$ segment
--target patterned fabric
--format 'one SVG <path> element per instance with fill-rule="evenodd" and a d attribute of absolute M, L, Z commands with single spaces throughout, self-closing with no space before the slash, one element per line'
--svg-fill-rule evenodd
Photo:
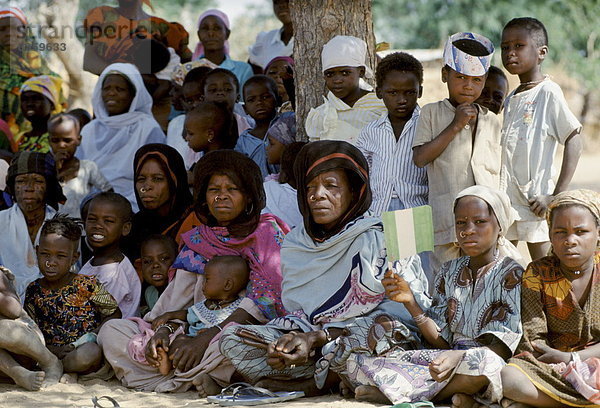
<path fill-rule="evenodd" d="M 188 47 L 189 35 L 181 25 L 170 23 L 161 18 L 153 16 L 145 20 L 131 20 L 121 15 L 116 8 L 108 6 L 100 6 L 89 11 L 85 19 L 84 23 L 87 28 L 87 43 L 96 45 L 96 53 L 109 64 L 117 62 L 131 62 L 129 54 L 134 44 L 134 38 L 151 37 L 169 47 L 173 48 L 183 61 L 190 61 L 192 53 Z"/>
<path fill-rule="evenodd" d="M 213 69 L 217 68 L 219 66 L 204 58 L 202 59 L 188 62 L 180 64 L 175 68 L 171 74 L 171 79 L 176 85 L 182 86 L 185 78 L 188 73 L 192 70 L 199 67 L 207 67 Z"/>
<path fill-rule="evenodd" d="M 483 395 L 477 396 L 483 401 L 497 402 L 502 396 L 500 372 L 505 364 L 501 357 L 490 350 L 486 345 L 504 345 L 511 355 L 521 338 L 520 311 L 521 277 L 523 269 L 515 260 L 505 257 L 477 270 L 475 284 L 468 263 L 469 257 L 462 257 L 444 264 L 436 278 L 435 292 L 432 306 L 427 313 L 440 329 L 440 334 L 454 350 L 466 350 L 465 355 L 452 375 L 486 376 L 490 382 Z M 355 385 L 363 384 L 376 386 L 394 403 L 430 400 L 447 385 L 452 377 L 441 383 L 435 382 L 429 373 L 428 364 L 447 350 L 421 350 L 417 351 L 397 351 L 383 357 L 374 357 L 360 353 L 353 353 L 347 360 L 347 377 Z"/>
<path fill-rule="evenodd" d="M 75 275 L 70 283 L 59 289 L 47 289 L 43 287 L 39 279 L 31 283 L 27 289 L 25 299 L 25 309 L 40 328 L 48 345 L 60 346 L 70 344 L 85 334 L 96 330 L 104 318 L 113 314 L 118 307 L 115 299 L 109 294 L 101 283 L 94 277 Z"/>
<path fill-rule="evenodd" d="M 420 107 L 416 106 L 410 119 L 405 125 L 399 138 L 396 138 L 387 113 L 383 115 L 378 119 L 366 125 L 361 131 L 356 144 L 368 161 L 371 175 L 371 187 L 373 191 L 373 202 L 370 209 L 377 215 L 389 210 L 392 197 L 397 197 L 404 208 L 411 208 L 428 204 L 428 191 L 427 170 L 416 166 L 413 161 L 413 153 L 412 148 L 418 120 L 420 113 Z"/>
<path fill-rule="evenodd" d="M 443 55 L 444 63 L 454 70 L 462 74 L 472 76 L 481 76 L 486 74 L 490 66 L 492 57 L 494 52 L 494 47 L 492 42 L 487 38 L 478 34 L 469 32 L 461 32 L 450 36 L 446 42 Z M 455 43 L 462 41 L 469 40 L 478 42 L 487 49 L 489 55 L 481 56 L 473 56 L 463 51 L 456 47 Z"/>
<path fill-rule="evenodd" d="M 267 132 L 267 136 L 272 137 L 277 140 L 281 143 L 285 145 L 291 144 L 296 141 L 296 117 L 294 112 L 286 112 L 273 120 Z"/>
<path fill-rule="evenodd" d="M 189 325 L 188 332 L 188 336 L 196 336 L 200 330 L 207 328 L 213 327 L 221 323 L 229 317 L 239 306 L 242 301 L 242 298 L 238 298 L 237 300 L 226 306 L 220 309 L 214 310 L 209 309 L 205 306 L 205 302 L 199 302 L 190 307 L 187 312 L 187 321 Z"/>
<path fill-rule="evenodd" d="M 559 259 L 552 255 L 532 262 L 523 276 L 522 307 L 523 338 L 518 348 L 519 354 L 510 360 L 509 364 L 518 368 L 529 378 L 538 389 L 560 403 L 571 406 L 589 406 L 593 405 L 580 394 L 549 364 L 539 362 L 533 355 L 532 342 L 545 344 L 556 349 L 569 352 L 583 349 L 597 343 L 600 338 L 600 253 L 596 253 L 594 260 L 594 266 L 588 298 L 583 309 L 573 295 L 571 282 L 561 274 Z"/>
<path fill-rule="evenodd" d="M 247 290 L 247 297 L 254 301 L 258 307 L 268 319 L 283 315 L 284 311 L 281 301 L 281 284 L 280 251 L 284 235 L 289 232 L 289 228 L 277 218 L 270 214 L 262 214 L 258 225 L 254 231 L 245 237 L 241 238 L 232 236 L 226 227 L 209 227 L 203 224 L 182 235 L 184 244 L 172 268 L 180 269 L 199 274 L 203 274 L 205 264 L 215 256 L 226 255 L 241 255 L 250 265 L 250 275 Z"/>

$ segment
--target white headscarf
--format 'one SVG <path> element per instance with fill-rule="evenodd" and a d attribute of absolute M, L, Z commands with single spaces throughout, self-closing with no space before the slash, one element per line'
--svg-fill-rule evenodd
<path fill-rule="evenodd" d="M 134 193 L 133 172 L 133 161 L 136 151 L 142 146 L 149 143 L 165 143 L 165 137 L 159 125 L 152 115 L 153 100 L 144 85 L 141 75 L 134 65 L 125 63 L 116 63 L 107 67 L 101 74 L 93 92 L 92 103 L 96 118 L 81 130 L 82 141 L 77 153 L 78 158 L 95 161 L 100 170 L 113 187 L 115 191 L 127 197 L 136 212 L 138 208 Z M 107 75 L 118 74 L 126 78 L 135 89 L 135 95 L 132 101 L 128 112 L 118 115 L 109 116 L 102 99 L 102 87 Z"/>
<path fill-rule="evenodd" d="M 443 56 L 445 64 L 449 66 L 454 70 L 462 74 L 470 76 L 481 76 L 486 74 L 489 69 L 494 51 L 493 43 L 487 38 L 479 34 L 468 32 L 460 32 L 449 37 L 445 45 Z M 478 42 L 483 45 L 488 52 L 486 56 L 473 56 L 457 48 L 453 43 L 460 40 L 472 40 Z"/>
<path fill-rule="evenodd" d="M 499 255 L 503 256 L 508 256 L 524 266 L 524 261 L 520 253 L 512 243 L 504 238 L 504 236 L 514 221 L 519 219 L 519 215 L 511 205 L 510 199 L 505 192 L 482 185 L 475 185 L 462 190 L 456 197 L 455 202 L 461 198 L 467 196 L 473 196 L 481 199 L 488 203 L 492 209 L 500 227 L 500 231 L 499 235 L 503 237 L 498 240 Z"/>
<path fill-rule="evenodd" d="M 324 72 L 328 69 L 341 66 L 358 67 L 365 67 L 365 78 L 372 78 L 373 74 L 366 62 L 367 58 L 367 44 L 361 39 L 351 36 L 343 36 L 339 35 L 334 37 L 328 42 L 323 47 L 321 55 L 322 61 L 322 71 Z"/>

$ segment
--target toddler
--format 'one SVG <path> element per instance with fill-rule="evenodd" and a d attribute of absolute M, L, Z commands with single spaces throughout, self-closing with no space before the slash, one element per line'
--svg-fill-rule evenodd
<path fill-rule="evenodd" d="M 74 155 L 81 141 L 79 122 L 73 115 L 61 113 L 50 118 L 48 122 L 48 129 L 50 146 L 55 159 L 59 181 L 67 200 L 65 204 L 59 205 L 59 211 L 73 217 L 80 218 L 80 206 L 83 199 L 95 189 L 101 191 L 109 191 L 113 189 L 101 173 L 95 163 L 89 160 L 80 160 Z"/>
<path fill-rule="evenodd" d="M 367 50 L 367 44 L 361 39 L 350 36 L 336 36 L 324 45 L 321 56 L 323 73 L 326 85 L 329 91 L 322 105 L 310 111 L 307 117 L 305 126 L 309 141 L 324 140 L 343 140 L 354 144 L 360 132 L 365 125 L 380 117 L 385 111 L 385 106 L 377 97 L 368 84 L 360 82 L 362 77 L 371 78 L 373 74 L 366 64 Z"/>
<path fill-rule="evenodd" d="M 14 275 L 7 269 L 0 266 L 0 371 L 11 378 L 18 385 L 30 391 L 38 390 L 45 384 L 46 386 L 58 383 L 63 373 L 63 368 L 59 359 L 45 347 L 44 338 L 40 330 L 23 309 L 14 286 Z M 14 359 L 13 354 L 17 354 L 31 358 L 40 365 L 43 371 L 33 371 L 24 367 Z"/>
<path fill-rule="evenodd" d="M 479 98 L 474 102 L 487 108 L 497 115 L 502 111 L 504 101 L 508 92 L 508 80 L 505 73 L 499 68 L 495 66 L 490 66 L 484 87 Z"/>
<path fill-rule="evenodd" d="M 494 188 L 499 188 L 500 158 L 500 124 L 496 116 L 474 102 L 480 95 L 485 83 L 486 76 L 494 49 L 491 40 L 477 34 L 464 32 L 452 35 L 446 43 L 444 51 L 444 66 L 442 70 L 442 81 L 447 84 L 449 97 L 441 101 L 425 105 L 421 111 L 413 144 L 413 158 L 416 165 L 420 167 L 427 166 L 427 172 L 429 188 L 429 203 L 432 207 L 434 228 L 434 253 L 432 259 L 432 270 L 437 271 L 444 262 L 457 258 L 460 254 L 459 248 L 453 244 L 456 240 L 451 203 L 461 190 L 472 185 L 483 185 Z"/>
<path fill-rule="evenodd" d="M 220 325 L 237 309 L 242 300 L 241 293 L 247 286 L 250 272 L 247 262 L 239 256 L 226 255 L 228 256 L 215 256 L 205 265 L 203 291 L 205 298 L 204 302 L 198 302 L 186 310 L 170 312 L 164 314 L 153 321 L 152 326 L 156 333 L 163 333 L 166 337 L 162 343 L 166 347 L 157 347 L 154 351 L 154 359 L 147 362 L 151 365 L 157 367 L 163 375 L 167 375 L 172 369 L 172 365 L 167 355 L 169 343 L 175 336 L 168 340 L 169 332 L 176 335 L 183 334 L 181 329 L 177 330 L 171 326 L 175 323 L 168 321 L 175 320 L 187 321 L 188 325 L 187 335 L 195 337 L 200 330 L 216 326 L 223 329 Z M 138 336 L 131 339 L 129 346 L 130 354 L 139 361 L 142 354 L 137 352 L 146 349 L 146 342 L 138 343 Z M 156 344 L 162 344 L 158 340 Z"/>
<path fill-rule="evenodd" d="M 78 247 L 81 236 L 81 227 L 73 218 L 60 214 L 45 222 L 41 230 L 39 244 L 36 249 L 39 267 L 43 277 L 29 284 L 26 292 L 25 303 L 26 311 L 41 329 L 48 348 L 62 361 L 65 372 L 83 374 L 95 371 L 102 365 L 102 351 L 96 343 L 96 334 L 103 323 L 112 318 L 119 318 L 121 314 L 116 301 L 95 277 L 76 274 L 69 272 L 79 257 Z"/>
<path fill-rule="evenodd" d="M 545 218 L 547 207 L 553 196 L 567 189 L 575 171 L 582 149 L 581 124 L 569 109 L 559 86 L 541 73 L 541 65 L 548 52 L 548 37 L 544 25 L 535 18 L 525 17 L 511 20 L 503 29 L 501 47 L 503 65 L 511 75 L 519 75 L 520 85 L 506 98 L 502 134 L 502 163 L 501 186 L 507 193 L 520 218 L 507 233 L 507 238 L 515 243 L 522 241 L 527 242 L 532 260 L 546 256 L 550 248 L 547 225 Z M 558 143 L 565 145 L 560 173 L 555 186 L 553 179 L 553 163 Z"/>
<path fill-rule="evenodd" d="M 247 129 L 240 135 L 234 150 L 243 153 L 252 159 L 260 168 L 263 178 L 270 174 L 267 164 L 265 140 L 267 132 L 271 123 L 275 118 L 277 114 L 277 109 L 280 103 L 276 82 L 270 77 L 263 75 L 256 75 L 247 80 L 243 87 L 244 108 L 246 112 L 255 122 L 255 126 L 251 129 Z"/>
<path fill-rule="evenodd" d="M 177 243 L 171 237 L 163 235 L 156 234 L 148 237 L 141 243 L 140 251 L 141 259 L 142 285 L 141 312 L 142 317 L 153 308 L 161 294 L 167 286 L 169 281 L 169 269 L 174 261 L 178 253 Z"/>
<path fill-rule="evenodd" d="M 138 316 L 138 310 L 141 294 L 141 282 L 132 264 L 123 254 L 120 247 L 121 241 L 131 231 L 131 224 L 132 210 L 129 201 L 121 195 L 113 192 L 106 192 L 99 194 L 92 198 L 87 209 L 85 223 L 86 240 L 93 252 L 93 256 L 81 269 L 79 273 L 83 275 L 94 276 L 105 286 L 108 291 L 117 301 L 123 318 Z"/>

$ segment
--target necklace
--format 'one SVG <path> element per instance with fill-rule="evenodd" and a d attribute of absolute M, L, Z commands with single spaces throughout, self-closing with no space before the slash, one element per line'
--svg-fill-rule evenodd
<path fill-rule="evenodd" d="M 236 300 L 228 300 L 228 299 L 216 301 L 207 299 L 207 302 L 211 302 L 205 306 L 210 310 L 221 310 L 223 306 L 229 304 Z"/>
<path fill-rule="evenodd" d="M 521 81 L 520 86 L 525 86 L 529 85 L 536 84 L 543 82 L 547 77 L 545 74 L 544 77 L 542 79 L 533 81 L 526 82 L 522 82 Z"/>

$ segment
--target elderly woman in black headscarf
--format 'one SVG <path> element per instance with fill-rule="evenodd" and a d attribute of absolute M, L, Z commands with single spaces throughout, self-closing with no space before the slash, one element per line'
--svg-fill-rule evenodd
<path fill-rule="evenodd" d="M 232 323 L 265 322 L 284 313 L 280 298 L 281 280 L 279 254 L 282 241 L 289 228 L 272 214 L 261 214 L 265 199 L 260 170 L 254 162 L 243 154 L 230 150 L 218 150 L 207 154 L 197 162 L 195 170 L 195 212 L 201 224 L 182 235 L 183 246 L 173 265 L 177 272 L 151 311 L 144 317 L 145 323 L 128 320 L 112 320 L 103 325 L 98 338 L 105 355 L 121 382 L 126 386 L 147 391 L 168 392 L 183 392 L 195 385 L 202 395 L 227 384 L 234 372 L 232 365 L 219 353 L 217 340 L 225 326 Z M 169 316 L 168 312 L 183 310 L 198 302 L 203 302 L 204 266 L 211 258 L 222 255 L 241 256 L 248 264 L 250 269 L 249 282 L 245 295 L 238 308 L 222 323 L 204 330 L 196 336 L 180 336 L 171 342 L 169 338 L 181 325 L 179 321 Z M 161 322 L 147 345 L 143 359 L 129 353 L 128 345 L 132 338 L 147 329 L 154 320 Z M 176 370 L 164 376 L 158 372 L 157 348 L 167 350 Z"/>
<path fill-rule="evenodd" d="M 59 184 L 54 160 L 51 154 L 28 152 L 20 152 L 14 156 L 8 169 L 6 190 L 17 204 L 0 212 L 0 229 L 3 238 L 0 247 L 0 264 L 11 270 L 15 276 L 15 284 L 18 294 L 22 300 L 28 284 L 41 276 L 37 263 L 35 248 L 39 238 L 39 232 L 44 221 L 53 217 L 57 210 L 59 203 L 64 203 L 66 199 Z"/>
<path fill-rule="evenodd" d="M 303 391 L 308 395 L 327 389 L 337 377 L 330 372 L 329 367 L 343 375 L 345 370 L 345 359 L 351 350 L 384 352 L 393 346 L 412 347 L 416 340 L 403 322 L 413 321 L 404 308 L 384 298 L 385 291 L 381 281 L 387 268 L 385 246 L 381 220 L 368 212 L 371 200 L 367 162 L 358 149 L 346 142 L 338 141 L 320 141 L 311 143 L 302 148 L 295 162 L 294 169 L 298 190 L 298 204 L 304 220 L 303 226 L 296 227 L 286 237 L 281 251 L 283 280 L 282 285 L 282 302 L 289 315 L 271 321 L 265 326 L 241 326 L 227 329 L 220 341 L 221 351 L 244 377 L 262 387 L 274 390 Z M 413 257 L 404 275 L 417 295 L 418 302 L 425 308 L 430 304 L 423 291 L 427 285 L 417 257 Z"/>
<path fill-rule="evenodd" d="M 134 171 L 135 195 L 140 211 L 134 215 L 132 223 L 132 230 L 129 236 L 125 251 L 132 262 L 139 257 L 140 245 L 141 241 L 151 235 L 156 234 L 166 235 L 176 239 L 176 235 L 184 219 L 192 208 L 192 196 L 189 189 L 187 174 L 183 160 L 178 151 L 167 145 L 154 143 L 143 146 L 136 152 L 134 160 Z"/>

